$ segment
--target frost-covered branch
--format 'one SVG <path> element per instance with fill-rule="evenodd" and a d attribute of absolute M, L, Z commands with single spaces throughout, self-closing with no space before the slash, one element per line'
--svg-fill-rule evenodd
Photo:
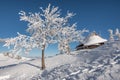
<path fill-rule="evenodd" d="M 16 33 L 19 35 L 16 37 L 7 39 L 5 42 L 6 43 L 2 46 L 5 46 L 9 48 L 9 49 L 12 48 L 13 48 L 11 51 L 12 53 L 19 54 L 22 52 L 23 52 L 23 49 L 25 53 L 29 53 L 27 52 L 30 51 L 32 47 L 31 48 L 32 44 L 30 44 L 30 37 L 25 35 L 23 35 L 19 33 Z"/>
<path fill-rule="evenodd" d="M 39 13 L 41 12 L 36 13 L 32 14 L 34 13 L 31 13 L 27 15 L 26 12 L 22 11 L 18 14 L 20 14 L 20 20 L 25 21 L 29 22 L 28 23 L 28 28 L 27 30 L 31 35 L 34 39 L 35 43 L 35 44 L 39 44 L 36 46 L 42 49 L 42 46 L 45 45 L 47 45 L 44 47 L 47 47 L 48 44 L 54 43 L 58 42 L 58 39 L 57 39 L 59 35 L 58 36 L 59 32 L 63 29 L 61 28 L 65 29 L 63 27 L 67 26 L 69 22 L 68 22 L 71 17 L 75 15 L 74 14 L 69 12 L 66 13 L 68 14 L 64 17 L 61 17 L 61 13 L 58 7 L 51 6 L 50 3 L 47 8 L 43 9 L 41 6 L 40 10 L 43 12 Z M 75 23 L 72 28 L 67 28 L 72 31 L 72 30 L 75 25 Z M 66 37 L 70 37 L 68 36 L 73 34 L 70 34 Z"/>

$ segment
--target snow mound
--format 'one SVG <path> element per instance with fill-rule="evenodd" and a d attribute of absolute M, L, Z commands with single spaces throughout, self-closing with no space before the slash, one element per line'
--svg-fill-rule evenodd
<path fill-rule="evenodd" d="M 76 61 L 73 62 L 69 64 L 69 63 L 64 64 L 60 66 L 58 66 L 54 68 L 49 71 L 45 70 L 42 74 L 34 77 L 33 80 L 39 79 L 44 80 L 120 80 L 120 75 L 119 77 L 120 73 L 120 41 L 116 41 L 116 42 L 107 43 L 104 45 L 98 48 L 91 50 L 73 52 L 76 54 L 76 59 L 77 57 Z M 69 60 L 72 61 L 72 60 L 73 59 Z"/>

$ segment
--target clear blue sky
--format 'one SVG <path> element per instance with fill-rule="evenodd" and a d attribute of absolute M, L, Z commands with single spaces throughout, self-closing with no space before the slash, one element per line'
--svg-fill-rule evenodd
<path fill-rule="evenodd" d="M 76 17 L 75 15 L 71 20 L 71 22 L 77 22 L 77 29 L 81 29 L 85 28 L 89 30 L 90 30 L 90 32 L 94 31 L 98 32 L 101 36 L 108 39 L 108 29 L 116 29 L 116 28 L 120 29 L 120 0 L 0 0 L 0 38 L 3 38 L 14 37 L 18 34 L 15 33 L 19 32 L 23 34 L 27 34 L 25 30 L 26 30 L 27 26 L 27 23 L 22 21 L 19 21 L 19 17 L 18 13 L 22 10 L 23 10 L 27 12 L 39 12 L 39 7 L 47 7 L 49 3 L 53 5 L 54 6 L 58 6 L 61 10 L 62 15 L 65 15 L 68 10 L 71 12 L 76 13 Z M 56 44 L 55 46 L 51 46 L 46 50 L 46 54 L 48 55 L 52 54 L 57 53 L 57 50 L 55 50 L 57 46 Z M 34 50 L 31 53 L 31 55 L 34 55 L 35 52 L 36 54 L 35 55 L 40 55 L 41 52 Z M 6 47 L 2 48 L 2 43 L 0 46 L 0 52 L 5 51 L 6 51 L 7 48 Z M 74 45 L 71 47 L 75 47 L 75 43 Z"/>

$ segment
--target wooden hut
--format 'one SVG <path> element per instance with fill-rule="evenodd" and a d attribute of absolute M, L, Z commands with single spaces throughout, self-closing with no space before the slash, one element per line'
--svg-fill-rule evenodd
<path fill-rule="evenodd" d="M 94 32 L 90 34 L 84 41 L 85 42 L 81 44 L 76 47 L 76 50 L 85 49 L 92 49 L 100 46 L 104 44 L 104 43 L 108 40 L 104 39 Z"/>

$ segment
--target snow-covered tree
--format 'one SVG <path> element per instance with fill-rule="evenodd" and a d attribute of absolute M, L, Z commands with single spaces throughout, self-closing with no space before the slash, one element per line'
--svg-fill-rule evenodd
<path fill-rule="evenodd" d="M 88 30 L 82 29 L 84 30 L 79 31 L 81 30 L 76 30 L 76 24 L 74 24 L 71 26 L 63 27 L 60 32 L 60 34 L 58 40 L 58 48 L 60 51 L 60 53 L 65 53 L 70 54 L 70 43 L 72 42 L 76 42 L 74 41 L 79 42 L 77 41 L 82 42 L 83 42 L 83 40 L 84 38 L 82 34 L 86 32 L 88 32 Z"/>
<path fill-rule="evenodd" d="M 113 30 L 111 29 L 108 30 L 110 34 L 110 41 L 114 41 L 114 37 Z"/>
<path fill-rule="evenodd" d="M 118 38 L 120 41 L 120 33 L 118 28 L 117 27 L 115 34 Z"/>
<path fill-rule="evenodd" d="M 113 30 L 110 29 L 108 30 L 110 34 L 110 40 L 113 41 L 115 40 L 113 39 L 117 39 L 120 40 L 120 33 L 118 27 L 114 32 L 113 34 Z"/>
<path fill-rule="evenodd" d="M 13 51 L 16 52 L 24 51 L 28 53 L 28 52 L 34 48 L 38 48 L 42 50 L 42 59 L 41 61 L 42 69 L 46 69 L 45 68 L 44 51 L 49 44 L 60 43 L 59 46 L 59 50 L 61 50 L 67 53 L 70 53 L 70 48 L 69 43 L 77 40 L 81 41 L 82 37 L 81 38 L 81 34 L 85 32 L 85 30 L 81 31 L 76 31 L 76 24 L 69 25 L 69 19 L 73 17 L 74 15 L 73 13 L 67 12 L 66 16 L 61 16 L 61 15 L 60 11 L 58 7 L 53 7 L 49 4 L 47 8 L 43 9 L 44 8 L 40 8 L 41 11 L 36 13 L 29 13 L 27 14 L 26 12 L 22 11 L 18 14 L 20 14 L 20 20 L 28 22 L 28 27 L 26 31 L 30 33 L 30 36 L 23 35 L 18 33 L 18 36 L 14 38 L 9 38 L 11 39 L 6 40 L 6 44 L 3 46 L 8 46 L 13 45 Z"/>
<path fill-rule="evenodd" d="M 44 69 L 45 68 L 44 53 L 45 48 L 49 45 L 47 44 L 52 44 L 58 42 L 58 37 L 60 36 L 59 34 L 62 29 L 62 28 L 66 26 L 69 20 L 69 17 L 70 19 L 73 15 L 73 13 L 69 13 L 69 11 L 65 17 L 61 17 L 61 14 L 59 9 L 57 8 L 59 7 L 51 7 L 50 3 L 46 9 L 41 8 L 41 10 L 42 12 L 35 13 L 33 14 L 34 13 L 29 13 L 29 15 L 28 15 L 23 11 L 22 11 L 18 14 L 22 15 L 20 16 L 20 20 L 27 21 L 28 23 L 28 27 L 27 31 L 30 33 L 34 40 L 34 44 L 36 44 L 36 48 L 40 48 L 42 51 L 42 69 Z"/>

